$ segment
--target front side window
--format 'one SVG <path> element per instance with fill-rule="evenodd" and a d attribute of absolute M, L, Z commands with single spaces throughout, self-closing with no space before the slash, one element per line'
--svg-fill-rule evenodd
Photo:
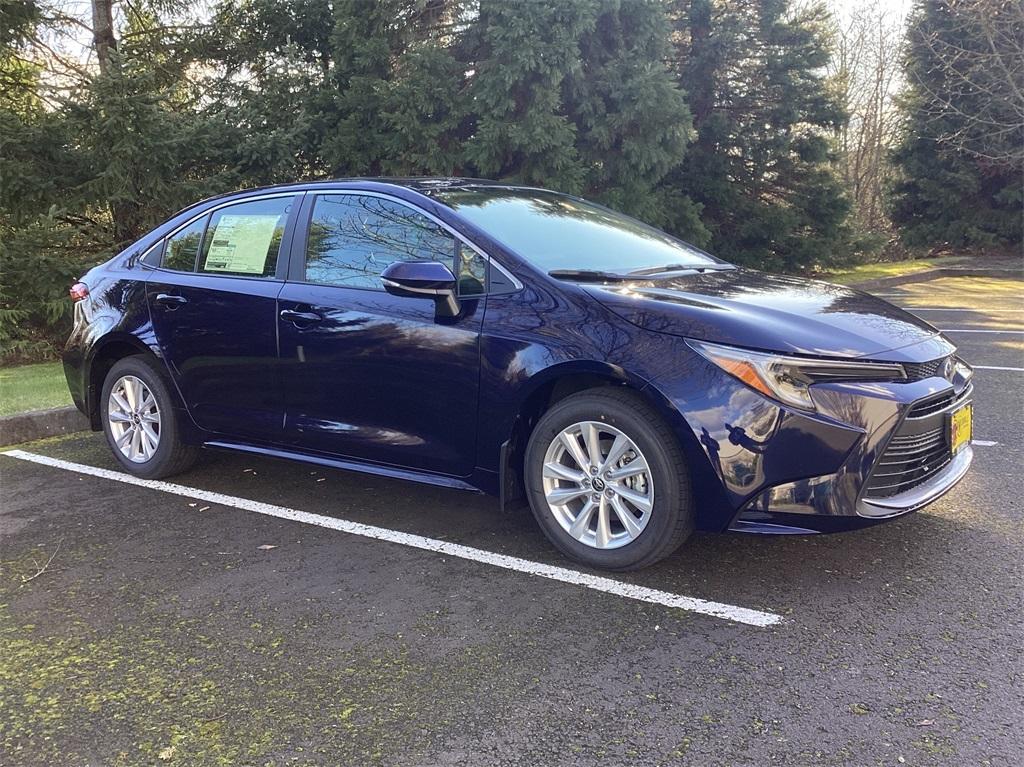
<path fill-rule="evenodd" d="M 483 292 L 484 261 L 481 255 L 468 246 L 460 246 L 455 237 L 424 214 L 395 201 L 368 195 L 322 195 L 315 200 L 308 236 L 304 279 L 308 282 L 349 287 L 383 290 L 380 275 L 388 265 L 400 261 L 425 261 L 442 263 L 456 275 L 467 294 Z"/>
<path fill-rule="evenodd" d="M 204 230 L 208 216 L 204 216 L 185 227 L 170 237 L 167 241 L 161 264 L 163 268 L 179 271 L 191 272 L 195 270 Z"/>
<path fill-rule="evenodd" d="M 207 226 L 199 263 L 199 272 L 214 275 L 271 278 L 275 277 L 278 258 L 288 216 L 294 201 L 294 197 L 281 197 L 239 203 L 219 209 L 213 213 Z"/>

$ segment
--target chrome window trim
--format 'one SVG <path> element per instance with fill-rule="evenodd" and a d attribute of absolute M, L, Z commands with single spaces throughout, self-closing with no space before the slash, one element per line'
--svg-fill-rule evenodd
<path fill-rule="evenodd" d="M 165 238 L 159 238 L 156 242 L 135 258 L 135 263 L 143 267 L 154 269 L 160 268 L 146 262 L 146 260 L 153 251 L 159 248 L 162 249 L 165 243 Z"/>
<path fill-rule="evenodd" d="M 390 194 L 369 190 L 344 189 L 310 191 L 314 196 L 343 195 L 371 196 L 394 202 L 421 214 L 444 229 L 456 239 L 472 248 L 486 258 L 489 266 L 493 266 L 512 282 L 514 288 L 513 292 L 517 292 L 523 289 L 524 285 L 485 249 L 480 247 L 469 238 L 433 214 L 415 204 Z M 359 288 L 304 281 L 300 284 L 320 285 L 326 287 L 348 287 L 348 289 L 356 289 L 377 290 L 373 288 Z M 489 292 L 473 296 L 466 296 L 467 299 L 488 296 Z M 305 257 L 305 243 L 303 243 L 301 252 L 304 263 Z"/>

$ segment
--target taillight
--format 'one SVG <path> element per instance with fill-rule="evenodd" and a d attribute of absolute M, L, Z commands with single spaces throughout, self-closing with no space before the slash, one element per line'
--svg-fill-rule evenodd
<path fill-rule="evenodd" d="M 71 286 L 69 290 L 69 295 L 73 302 L 81 301 L 89 296 L 89 291 L 88 287 L 85 283 L 79 282 Z"/>

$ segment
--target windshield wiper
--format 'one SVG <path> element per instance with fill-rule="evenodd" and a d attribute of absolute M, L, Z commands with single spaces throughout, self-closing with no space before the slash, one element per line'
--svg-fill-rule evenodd
<path fill-rule="evenodd" d="M 548 272 L 549 276 L 559 279 L 566 279 L 586 281 L 627 281 L 633 278 L 625 274 L 594 270 L 559 269 L 561 270 L 553 270 Z"/>
<path fill-rule="evenodd" d="M 717 271 L 732 268 L 728 265 L 724 264 L 706 264 L 694 263 L 692 264 L 670 264 L 659 266 L 642 268 L 628 272 L 629 275 L 649 275 L 680 271 Z"/>

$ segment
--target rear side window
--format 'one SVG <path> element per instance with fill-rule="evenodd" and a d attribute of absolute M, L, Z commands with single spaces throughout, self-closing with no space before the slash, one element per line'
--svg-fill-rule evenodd
<path fill-rule="evenodd" d="M 204 229 L 208 217 L 203 217 L 185 227 L 169 238 L 163 255 L 162 266 L 167 269 L 190 272 L 195 270 L 197 258 L 203 238 Z"/>
<path fill-rule="evenodd" d="M 367 195 L 321 195 L 315 201 L 308 235 L 305 280 L 309 282 L 349 287 L 384 290 L 379 276 L 387 266 L 398 261 L 430 261 L 445 264 L 455 275 L 464 275 L 467 286 L 471 285 L 474 277 L 484 274 L 481 256 L 468 247 L 458 253 L 456 238 L 433 220 L 410 207 L 388 199 Z M 457 253 L 461 263 L 456 264 Z"/>
<path fill-rule="evenodd" d="M 273 278 L 276 274 L 277 263 L 288 215 L 294 202 L 294 197 L 282 197 L 240 203 L 222 208 L 213 213 L 206 228 L 199 264 L 198 272 L 215 275 Z"/>

